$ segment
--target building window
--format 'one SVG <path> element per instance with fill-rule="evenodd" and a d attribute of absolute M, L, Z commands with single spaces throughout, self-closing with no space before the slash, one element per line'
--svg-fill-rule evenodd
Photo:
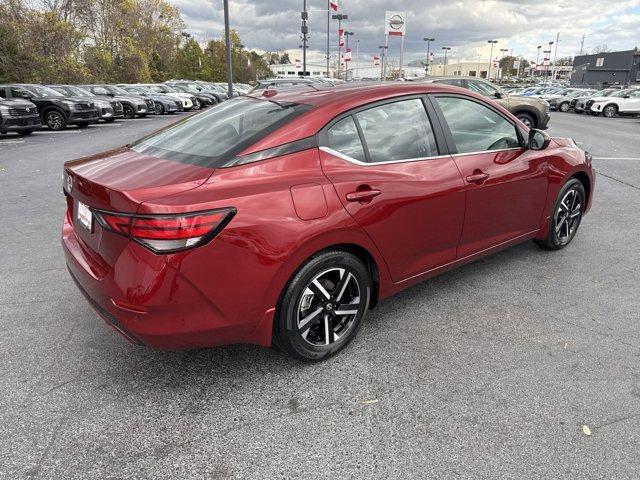
<path fill-rule="evenodd" d="M 604 57 L 598 57 L 596 61 L 596 67 L 602 67 L 604 64 Z"/>
<path fill-rule="evenodd" d="M 477 76 L 477 75 L 475 70 L 470 70 L 469 72 L 469 76 L 475 76 L 473 77 Z"/>

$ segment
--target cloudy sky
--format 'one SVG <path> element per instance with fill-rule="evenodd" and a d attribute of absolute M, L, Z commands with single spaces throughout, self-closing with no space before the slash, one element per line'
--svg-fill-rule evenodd
<path fill-rule="evenodd" d="M 407 20 L 407 35 L 405 43 L 405 62 L 424 58 L 426 48 L 423 38 L 427 36 L 437 38 L 432 47 L 439 54 L 442 46 L 450 46 L 449 58 L 477 59 L 478 55 L 488 59 L 489 51 L 488 39 L 500 40 L 496 48 L 508 48 L 530 60 L 536 60 L 536 45 L 545 45 L 556 39 L 556 33 L 560 32 L 558 57 L 579 53 L 582 34 L 586 35 L 584 49 L 589 51 L 604 43 L 611 49 L 622 50 L 640 46 L 640 0 L 456 0 L 436 1 L 428 0 L 339 0 L 340 12 L 350 15 L 345 28 L 356 33 L 351 39 L 355 47 L 355 39 L 359 39 L 361 59 L 370 58 L 384 42 L 384 10 L 405 11 Z M 294 57 L 300 57 L 300 12 L 304 0 L 230 0 L 231 29 L 237 29 L 246 48 L 273 51 L 288 50 Z M 223 15 L 222 0 L 168 0 L 179 7 L 191 33 L 200 41 L 221 37 L 223 30 Z M 326 47 L 326 0 L 308 0 L 311 59 L 322 61 Z M 331 21 L 331 49 L 335 53 L 337 22 Z M 390 56 L 397 55 L 398 43 L 390 42 Z"/>

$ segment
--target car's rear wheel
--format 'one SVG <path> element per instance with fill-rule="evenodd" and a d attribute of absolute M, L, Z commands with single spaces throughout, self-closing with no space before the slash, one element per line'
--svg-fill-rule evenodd
<path fill-rule="evenodd" d="M 558 107 L 561 112 L 568 112 L 568 111 L 570 107 L 569 102 L 562 102 Z"/>
<path fill-rule="evenodd" d="M 123 104 L 123 112 L 124 118 L 129 119 L 133 119 L 135 116 L 135 111 L 133 107 L 129 105 L 125 104 Z"/>
<path fill-rule="evenodd" d="M 66 129 L 67 124 L 66 120 L 64 116 L 61 112 L 55 110 L 51 110 L 45 114 L 45 123 L 50 130 L 57 131 Z"/>
<path fill-rule="evenodd" d="M 529 114 L 520 112 L 516 114 L 516 118 L 517 118 L 529 128 L 535 128 L 536 124 L 535 119 Z"/>
<path fill-rule="evenodd" d="M 609 118 L 613 117 L 618 113 L 618 109 L 616 105 L 606 105 L 602 111 L 603 116 Z"/>
<path fill-rule="evenodd" d="M 199 99 L 195 99 L 193 106 L 193 109 L 196 110 L 200 110 L 202 106 L 202 105 Z"/>
<path fill-rule="evenodd" d="M 563 187 L 559 193 L 553 208 L 549 222 L 547 235 L 544 240 L 534 240 L 537 244 L 543 248 L 551 250 L 559 250 L 569 244 L 575 236 L 579 227 L 584 209 L 586 205 L 586 198 L 584 186 L 579 180 L 572 178 Z"/>
<path fill-rule="evenodd" d="M 156 101 L 154 109 L 156 114 L 159 115 L 160 115 L 164 114 L 165 110 L 163 105 L 157 102 Z"/>
<path fill-rule="evenodd" d="M 355 336 L 368 309 L 371 296 L 371 278 L 367 268 L 358 257 L 350 253 L 341 251 L 329 251 L 317 255 L 308 260 L 297 272 L 284 291 L 278 309 L 274 331 L 274 343 L 287 353 L 296 358 L 310 362 L 319 361 L 337 352 L 349 343 Z"/>

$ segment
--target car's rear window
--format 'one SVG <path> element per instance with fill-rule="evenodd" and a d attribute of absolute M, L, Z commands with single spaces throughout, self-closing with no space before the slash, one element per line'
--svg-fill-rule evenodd
<path fill-rule="evenodd" d="M 132 145 L 133 151 L 156 157 L 179 161 L 205 167 L 216 168 L 228 166 L 237 154 L 265 136 L 303 113 L 311 109 L 310 105 L 280 102 L 243 97 L 225 102 L 193 117 L 184 120 L 169 128 L 142 139 Z"/>

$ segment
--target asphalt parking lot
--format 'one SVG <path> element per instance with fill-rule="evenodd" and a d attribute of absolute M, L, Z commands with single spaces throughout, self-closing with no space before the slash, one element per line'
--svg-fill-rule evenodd
<path fill-rule="evenodd" d="M 593 208 L 570 247 L 558 252 L 545 252 L 528 242 L 411 288 L 382 304 L 370 314 L 355 341 L 339 355 L 315 366 L 297 363 L 275 351 L 249 345 L 187 352 L 162 352 L 131 346 L 98 319 L 68 276 L 58 239 L 64 206 L 60 177 L 64 161 L 121 145 L 176 119 L 171 117 L 141 119 L 57 133 L 41 131 L 28 138 L 0 136 L 0 240 L 0 478 L 76 479 L 279 478 L 640 478 L 640 194 L 640 118 L 609 119 L 552 112 L 549 133 L 572 137 L 593 154 L 598 175 Z"/>

